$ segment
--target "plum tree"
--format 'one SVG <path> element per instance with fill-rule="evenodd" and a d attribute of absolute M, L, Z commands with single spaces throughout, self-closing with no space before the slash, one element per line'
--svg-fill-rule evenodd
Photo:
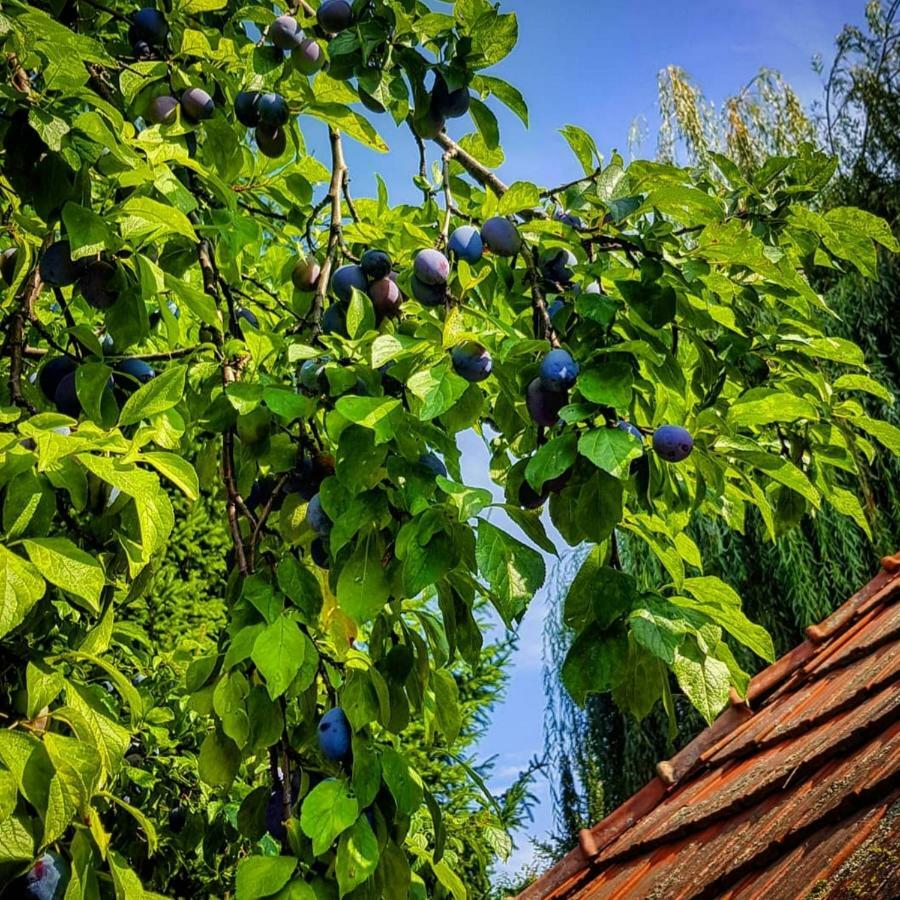
<path fill-rule="evenodd" d="M 489 352 L 481 345 L 473 341 L 467 341 L 453 348 L 451 355 L 454 371 L 463 378 L 471 383 L 481 382 L 490 376 L 492 369 L 492 360 Z"/>
<path fill-rule="evenodd" d="M 887 225 L 853 209 L 809 211 L 835 164 L 812 146 L 755 172 L 604 157 L 583 129 L 561 130 L 574 155 L 563 185 L 501 180 L 500 103 L 526 121 L 527 101 L 492 69 L 515 45 L 516 17 L 493 2 L 456 2 L 449 16 L 410 0 L 304 2 L 272 11 L 235 1 L 167 3 L 147 15 L 125 1 L 6 3 L 0 37 L 9 66 L 0 125 L 0 208 L 16 263 L 3 297 L 0 561 L 8 588 L 0 624 L 0 652 L 20 664 L 0 668 L 0 696 L 12 699 L 3 731 L 16 758 L 30 753 L 29 779 L 5 779 L 1 880 L 50 844 L 77 864 L 76 894 L 116 887 L 136 896 L 241 896 L 260 884 L 277 893 L 312 884 L 317 896 L 422 897 L 485 895 L 484 870 L 516 815 L 490 801 L 455 760 L 467 757 L 472 673 L 494 665 L 482 649 L 485 605 L 512 629 L 544 582 L 548 536 L 593 548 L 567 608 L 581 611 L 562 676 L 575 701 L 603 691 L 639 720 L 680 693 L 711 719 L 746 682 L 729 647 L 771 656 L 771 643 L 735 606 L 725 635 L 719 600 L 726 588 L 705 571 L 688 535 L 703 517 L 733 525 L 753 515 L 773 537 L 796 522 L 799 510 L 833 505 L 865 531 L 872 526 L 854 483 L 876 444 L 900 451 L 900 435 L 858 398 L 884 398 L 860 348 L 834 337 L 813 280 L 819 270 L 866 269 L 897 245 Z M 155 616 L 146 636 L 136 613 L 213 556 L 224 570 L 197 593 L 203 627 L 186 629 L 177 650 L 162 650 Z M 621 531 L 660 563 L 660 577 L 601 615 L 591 597 L 613 589 Z M 362 193 L 349 142 L 409 158 L 418 203 L 373 171 L 374 197 Z M 471 480 L 456 437 L 470 428 L 490 434 L 491 473 L 519 530 L 512 534 L 491 511 L 493 494 Z M 230 545 L 221 555 L 198 550 L 190 537 L 199 509 Z M 346 744 L 328 755 L 317 747 L 319 719 L 332 710 Z M 688 445 L 684 434 L 662 447 L 668 420 L 697 438 L 689 460 L 666 465 Z M 285 782 L 293 789 L 273 813 L 276 839 L 263 833 L 266 804 Z M 637 626 L 649 613 L 671 640 L 663 647 Z M 306 149 L 316 127 L 328 138 L 320 154 Z M 60 782 L 71 795 L 60 805 L 46 786 Z M 182 833 L 167 811 L 189 810 Z"/>
<path fill-rule="evenodd" d="M 456 228 L 449 237 L 448 246 L 449 252 L 458 259 L 471 263 L 478 262 L 483 256 L 483 244 L 480 232 L 472 225 L 463 225 Z"/>
<path fill-rule="evenodd" d="M 287 15 L 278 16 L 269 26 L 266 33 L 268 38 L 277 48 L 287 51 L 291 51 L 297 48 L 303 40 L 304 36 L 299 24 L 293 16 Z"/>
<path fill-rule="evenodd" d="M 368 288 L 368 282 L 365 273 L 359 265 L 346 265 L 337 269 L 331 278 L 330 287 L 339 300 L 345 303 L 349 303 L 354 288 L 365 293 Z"/>
<path fill-rule="evenodd" d="M 540 381 L 543 387 L 550 391 L 560 392 L 567 391 L 574 386 L 580 369 L 578 363 L 574 360 L 569 352 L 560 348 L 552 350 L 543 357 L 540 367 Z"/>
<path fill-rule="evenodd" d="M 259 95 L 256 105 L 256 111 L 259 123 L 269 129 L 274 129 L 287 123 L 290 116 L 290 112 L 283 96 L 272 91 Z"/>
<path fill-rule="evenodd" d="M 521 236 L 516 226 L 505 217 L 495 216 L 486 220 L 482 225 L 481 235 L 484 245 L 492 252 L 500 256 L 511 257 L 516 255 L 521 248 L 522 244 Z"/>
<path fill-rule="evenodd" d="M 174 97 L 166 95 L 154 97 L 150 102 L 147 113 L 147 119 L 153 124 L 159 125 L 170 124 L 175 121 L 177 114 L 178 102 Z"/>
<path fill-rule="evenodd" d="M 681 462 L 691 454 L 694 444 L 693 437 L 687 429 L 681 426 L 670 424 L 659 426 L 655 431 L 652 438 L 652 446 L 655 453 L 663 459 L 671 463 Z"/>
<path fill-rule="evenodd" d="M 192 122 L 198 122 L 210 118 L 216 109 L 213 99 L 204 89 L 193 87 L 183 91 L 180 100 L 180 106 L 185 117 Z"/>
<path fill-rule="evenodd" d="M 418 252 L 415 257 L 413 267 L 414 276 L 422 283 L 428 285 L 445 285 L 448 281 L 450 269 L 449 262 L 445 256 L 439 251 L 434 249 L 425 249 Z"/>
<path fill-rule="evenodd" d="M 254 127 L 258 125 L 260 121 L 260 117 L 257 106 L 260 98 L 262 96 L 260 92 L 254 91 L 241 91 L 236 94 L 234 106 L 235 115 L 239 122 L 247 127 Z"/>
<path fill-rule="evenodd" d="M 345 0 L 323 0 L 316 13 L 317 20 L 321 28 L 328 33 L 336 34 L 350 27 L 353 22 L 353 11 L 350 3 Z"/>
<path fill-rule="evenodd" d="M 367 279 L 375 281 L 387 277 L 391 271 L 392 265 L 391 258 L 385 251 L 376 249 L 370 249 L 363 254 L 360 260 L 360 267 Z"/>

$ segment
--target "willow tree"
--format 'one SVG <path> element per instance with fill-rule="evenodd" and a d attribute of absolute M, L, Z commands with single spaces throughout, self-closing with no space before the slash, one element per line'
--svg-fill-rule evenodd
<path fill-rule="evenodd" d="M 514 48 L 517 20 L 484 0 L 460 0 L 441 14 L 414 0 L 302 3 L 286 12 L 213 0 L 181 0 L 163 12 L 89 0 L 58 5 L 8 3 L 0 20 L 8 65 L 3 146 L 5 370 L 0 469 L 3 497 L 2 685 L 7 727 L 1 731 L 3 875 L 41 881 L 66 868 L 67 897 L 92 897 L 110 881 L 118 897 L 197 891 L 251 897 L 465 897 L 465 850 L 474 822 L 446 812 L 412 760 L 443 755 L 478 775 L 454 754 L 463 722 L 455 670 L 480 661 L 483 633 L 473 610 L 484 599 L 513 627 L 545 579 L 539 547 L 554 552 L 537 509 L 543 505 L 565 542 L 593 546 L 567 597 L 565 619 L 577 634 L 562 673 L 575 700 L 602 693 L 640 717 L 682 695 L 709 720 L 748 682 L 730 641 L 771 660 L 772 638 L 744 615 L 736 592 L 709 573 L 687 528 L 698 515 L 717 516 L 737 530 L 753 508 L 774 535 L 799 503 L 833 507 L 865 527 L 863 505 L 839 477 L 875 454 L 875 441 L 900 451 L 900 430 L 865 413 L 860 394 L 882 392 L 857 345 L 822 331 L 823 300 L 806 278 L 816 261 L 864 267 L 878 245 L 897 247 L 885 223 L 850 207 L 817 214 L 807 206 L 833 175 L 833 159 L 806 146 L 747 175 L 718 158 L 719 173 L 601 157 L 589 134 L 567 126 L 576 168 L 568 185 L 505 184 L 492 170 L 503 160 L 492 102 L 528 114 L 515 87 L 484 72 Z M 170 490 L 215 496 L 232 541 L 226 617 L 214 650 L 191 661 L 180 698 L 165 667 L 150 666 L 138 688 L 131 681 L 139 641 L 118 614 L 145 591 L 174 526 Z M 419 143 L 421 203 L 393 206 L 383 180 L 375 198 L 353 198 L 343 145 L 348 138 L 387 153 L 386 137 Z M 492 494 L 462 481 L 456 434 L 490 423 L 492 470 L 525 543 L 491 521 Z M 645 543 L 662 568 L 650 590 L 622 572 L 615 534 Z M 195 802 L 165 817 L 141 804 L 169 777 Z M 329 166 L 306 152 L 302 128 L 312 118 L 328 126 Z M 476 824 L 483 833 L 505 825 L 498 809 Z M 468 113 L 476 131 L 451 137 Z M 195 861 L 169 879 L 175 856 Z M 181 453 L 201 442 L 195 467 Z"/>

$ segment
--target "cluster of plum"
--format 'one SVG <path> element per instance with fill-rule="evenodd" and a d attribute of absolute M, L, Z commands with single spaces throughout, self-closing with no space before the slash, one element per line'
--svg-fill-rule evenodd
<path fill-rule="evenodd" d="M 320 70 L 325 62 L 324 54 L 320 45 L 314 40 L 304 35 L 296 19 L 288 14 L 276 18 L 268 28 L 267 36 L 275 47 L 285 52 L 290 52 L 293 65 L 303 74 L 310 75 Z"/>
<path fill-rule="evenodd" d="M 239 92 L 236 97 L 234 107 L 236 117 L 240 123 L 255 130 L 255 139 L 260 152 L 271 158 L 278 158 L 284 153 L 287 143 L 286 133 L 284 128 L 290 117 L 290 111 L 283 96 L 274 92 Z"/>
<path fill-rule="evenodd" d="M 132 14 L 128 35 L 135 57 L 141 59 L 151 56 L 152 48 L 159 48 L 164 47 L 169 30 L 166 18 L 163 13 L 152 7 L 145 7 Z"/>
<path fill-rule="evenodd" d="M 442 74 L 437 71 L 433 85 L 426 102 L 418 106 L 413 113 L 413 129 L 422 139 L 433 139 L 444 130 L 447 119 L 460 117 L 466 114 L 470 105 L 470 94 L 466 86 L 451 90 Z"/>

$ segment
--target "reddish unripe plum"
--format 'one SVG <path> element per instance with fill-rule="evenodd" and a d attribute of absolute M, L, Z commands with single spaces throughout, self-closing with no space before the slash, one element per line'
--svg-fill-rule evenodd
<path fill-rule="evenodd" d="M 111 306 L 116 302 L 118 295 L 112 283 L 116 273 L 115 265 L 103 260 L 95 260 L 85 266 L 78 280 L 78 289 L 89 305 L 96 309 L 105 309 Z"/>
<path fill-rule="evenodd" d="M 284 50 L 292 50 L 299 45 L 303 38 L 303 34 L 296 19 L 288 15 L 282 15 L 274 20 L 268 29 L 267 36 L 277 48 Z"/>
<path fill-rule="evenodd" d="M 516 227 L 506 217 L 496 216 L 485 221 L 482 227 L 481 236 L 484 243 L 492 252 L 500 256 L 512 257 L 520 250 L 522 242 L 521 237 Z"/>
<path fill-rule="evenodd" d="M 433 307 L 444 305 L 447 298 L 447 288 L 446 284 L 435 285 L 423 283 L 415 274 L 411 279 L 411 285 L 413 296 L 421 303 L 426 306 Z"/>
<path fill-rule="evenodd" d="M 279 127 L 272 128 L 260 124 L 256 129 L 255 134 L 256 142 L 259 149 L 262 154 L 269 158 L 278 158 L 285 152 L 287 144 L 286 133 L 284 129 Z"/>
<path fill-rule="evenodd" d="M 483 250 L 483 242 L 480 234 L 477 229 L 470 225 L 464 225 L 456 228 L 450 236 L 448 243 L 448 251 L 458 258 L 471 263 L 477 262 L 482 258 Z"/>
<path fill-rule="evenodd" d="M 152 124 L 159 125 L 163 125 L 170 124 L 175 121 L 178 102 L 174 97 L 163 95 L 154 98 L 149 104 L 147 114 L 147 118 Z"/>
<path fill-rule="evenodd" d="M 316 41 L 309 39 L 304 39 L 293 53 L 292 58 L 295 66 L 302 74 L 311 75 L 319 71 L 323 66 L 325 62 L 325 57 L 320 45 Z"/>
<path fill-rule="evenodd" d="M 353 12 L 350 3 L 345 0 L 324 0 L 317 11 L 317 22 L 327 33 L 336 34 L 348 28 L 353 22 Z"/>
<path fill-rule="evenodd" d="M 385 251 L 377 249 L 370 249 L 363 254 L 360 261 L 360 266 L 368 279 L 373 280 L 377 280 L 387 277 L 391 270 L 392 264 L 390 257 Z"/>
<path fill-rule="evenodd" d="M 436 115 L 443 118 L 457 118 L 467 114 L 470 104 L 470 97 L 468 88 L 464 87 L 451 91 L 442 75 L 437 73 L 431 95 L 431 106 Z"/>
<path fill-rule="evenodd" d="M 415 256 L 413 268 L 415 277 L 424 284 L 433 285 L 445 285 L 449 277 L 450 266 L 449 262 L 442 252 L 432 249 L 426 249 L 421 251 Z"/>
<path fill-rule="evenodd" d="M 180 101 L 183 113 L 188 120 L 195 122 L 210 118 L 213 114 L 215 107 L 211 96 L 204 90 L 200 88 L 190 88 L 182 94 Z"/>
<path fill-rule="evenodd" d="M 72 260 L 68 241 L 57 241 L 44 251 L 39 264 L 39 270 L 41 278 L 46 284 L 57 287 L 61 287 L 71 285 L 77 281 L 82 269 L 82 263 Z"/>
<path fill-rule="evenodd" d="M 240 123 L 247 127 L 256 127 L 260 119 L 257 104 L 261 95 L 259 91 L 247 92 L 242 91 L 236 95 L 234 107 L 236 117 Z"/>
<path fill-rule="evenodd" d="M 529 383 L 526 392 L 526 406 L 534 422 L 540 426 L 549 427 L 555 424 L 559 419 L 559 412 L 568 403 L 568 397 L 565 392 L 550 390 L 543 385 L 539 377 Z"/>
<path fill-rule="evenodd" d="M 492 369 L 492 359 L 489 352 L 479 343 L 472 341 L 467 341 L 452 349 L 451 357 L 454 370 L 461 377 L 471 383 L 481 382 L 490 376 Z"/>
<path fill-rule="evenodd" d="M 668 462 L 675 463 L 682 461 L 689 456 L 693 448 L 693 438 L 688 430 L 678 425 L 667 424 L 657 428 L 653 435 L 652 442 L 653 450 L 659 457 Z"/>
<path fill-rule="evenodd" d="M 291 277 L 294 287 L 299 291 L 305 293 L 310 293 L 315 290 L 319 276 L 321 272 L 321 268 L 317 260 L 313 258 L 299 260 L 295 265 L 292 271 Z"/>
<path fill-rule="evenodd" d="M 365 293 L 367 291 L 368 283 L 363 269 L 357 265 L 346 265 L 337 269 L 332 276 L 330 286 L 333 293 L 344 303 L 348 303 L 352 297 L 353 287 Z"/>
<path fill-rule="evenodd" d="M 286 124 L 290 117 L 288 105 L 282 95 L 274 92 L 262 93 L 257 102 L 257 111 L 260 124 L 265 126 L 269 129 L 275 129 Z"/>
<path fill-rule="evenodd" d="M 389 276 L 375 281 L 370 285 L 368 292 L 377 316 L 381 318 L 387 317 L 392 318 L 399 315 L 402 302 L 402 296 L 399 288 L 394 278 Z"/>

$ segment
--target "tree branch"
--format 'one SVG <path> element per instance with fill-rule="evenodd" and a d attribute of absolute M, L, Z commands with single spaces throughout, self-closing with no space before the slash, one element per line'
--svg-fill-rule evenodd
<path fill-rule="evenodd" d="M 468 153 L 445 133 L 441 132 L 433 139 L 445 152 L 449 159 L 456 159 L 471 176 L 476 179 L 479 183 L 493 191 L 496 196 L 501 196 L 508 190 L 508 186 L 489 169 Z"/>
<path fill-rule="evenodd" d="M 449 230 L 453 208 L 453 201 L 450 183 L 450 157 L 446 151 L 443 156 L 442 177 L 444 198 L 445 200 L 445 209 L 441 231 L 438 240 L 437 247 L 440 248 L 447 245 L 449 240 Z"/>

